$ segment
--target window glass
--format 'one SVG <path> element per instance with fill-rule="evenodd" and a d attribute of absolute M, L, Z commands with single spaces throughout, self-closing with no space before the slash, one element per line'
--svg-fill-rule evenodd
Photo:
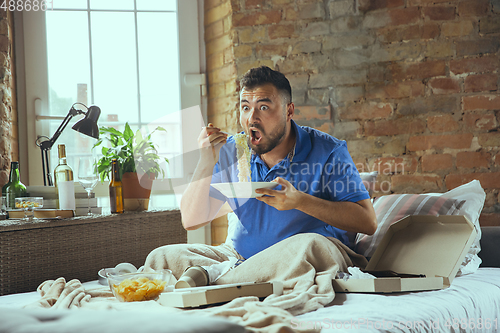
<path fill-rule="evenodd" d="M 65 117 L 74 103 L 79 102 L 87 105 L 92 99 L 90 85 L 89 47 L 88 38 L 88 21 L 86 12 L 74 11 L 46 11 L 47 46 L 49 95 L 48 110 L 43 110 L 46 115 Z M 58 161 L 57 144 L 65 144 L 68 157 L 68 164 L 73 167 L 75 163 L 74 156 L 77 151 L 89 152 L 94 140 L 86 136 L 66 128 L 56 142 L 50 153 L 50 166 L 53 171 Z M 62 119 L 49 120 L 50 137 L 54 134 L 62 122 Z M 71 123 L 66 127 L 71 127 L 75 120 L 79 119 L 83 116 L 73 117 Z"/>
<path fill-rule="evenodd" d="M 169 159 L 169 177 L 183 177 L 183 160 L 174 156 L 181 156 L 183 151 L 183 120 L 181 108 L 181 99 L 178 16 L 176 0 L 136 0 L 138 12 L 134 11 L 134 0 L 115 1 L 109 0 L 54 0 L 57 6 L 45 12 L 47 59 L 48 85 L 48 108 L 41 111 L 44 116 L 57 117 L 49 119 L 36 119 L 44 134 L 51 137 L 57 130 L 73 104 L 79 102 L 88 106 L 97 105 L 101 110 L 98 126 L 113 126 L 122 131 L 127 121 L 134 131 L 140 128 L 145 133 L 150 133 L 157 125 L 165 128 L 167 132 L 156 132 L 152 138 L 158 147 L 160 155 Z M 68 163 L 76 171 L 79 156 L 101 153 L 90 151 L 96 140 L 70 129 L 83 115 L 72 118 L 50 152 L 50 167 L 52 172 L 58 162 L 57 145 L 65 143 Z M 84 106 L 75 106 L 85 111 Z"/>
<path fill-rule="evenodd" d="M 136 0 L 138 10 L 157 10 L 172 11 L 176 11 L 177 9 L 177 1 L 175 0 Z"/>
<path fill-rule="evenodd" d="M 182 153 L 182 146 L 179 139 L 181 134 L 181 114 L 180 109 L 179 64 L 176 13 L 145 13 L 141 12 L 137 14 L 138 30 L 139 65 L 140 73 L 140 93 L 141 119 L 143 123 L 148 124 L 147 132 L 151 131 L 157 126 L 162 126 L 167 132 L 156 132 L 153 137 L 158 146 L 160 155 L 170 158 Z M 162 43 L 155 43 L 158 38 L 157 31 L 170 32 L 161 34 Z M 176 168 L 172 171 L 176 177 L 181 170 Z"/>
<path fill-rule="evenodd" d="M 87 9 L 87 4 L 88 4 L 87 0 L 51 0 L 47 2 L 48 4 L 48 8 L 51 9 Z"/>
<path fill-rule="evenodd" d="M 134 0 L 90 0 L 90 9 L 119 10 L 133 10 L 134 8 Z"/>
<path fill-rule="evenodd" d="M 111 121 L 126 122 L 137 124 L 139 122 L 137 84 L 137 67 L 134 12 L 91 12 L 92 42 L 92 54 L 94 89 L 94 104 L 100 107 L 102 111 L 100 121 L 105 122 Z"/>

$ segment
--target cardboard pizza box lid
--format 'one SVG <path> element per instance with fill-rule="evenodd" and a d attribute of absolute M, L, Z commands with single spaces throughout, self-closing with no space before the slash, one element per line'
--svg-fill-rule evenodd
<path fill-rule="evenodd" d="M 446 215 L 440 216 L 416 215 L 406 217 L 391 225 L 368 264 L 365 270 L 391 270 L 398 273 L 417 274 L 424 274 L 427 278 L 442 277 L 445 288 L 450 285 L 477 235 L 474 225 L 464 216 L 458 215 Z"/>
<path fill-rule="evenodd" d="M 267 297 L 272 294 L 281 295 L 283 292 L 283 283 L 276 281 L 268 282 L 256 283 L 252 282 L 221 285 L 214 285 L 199 287 L 176 289 L 172 292 L 165 292 L 160 294 L 158 302 L 162 305 L 183 308 L 190 308 L 223 303 L 231 301 L 237 297 L 254 296 L 261 298 Z"/>

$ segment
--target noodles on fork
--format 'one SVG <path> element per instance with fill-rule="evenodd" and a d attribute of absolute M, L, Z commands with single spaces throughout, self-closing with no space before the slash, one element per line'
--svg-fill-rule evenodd
<path fill-rule="evenodd" d="M 237 166 L 238 172 L 238 178 L 239 182 L 251 182 L 251 171 L 250 167 L 251 153 L 247 141 L 247 135 L 243 133 L 235 134 L 234 137 L 237 149 L 237 156 L 238 162 Z"/>

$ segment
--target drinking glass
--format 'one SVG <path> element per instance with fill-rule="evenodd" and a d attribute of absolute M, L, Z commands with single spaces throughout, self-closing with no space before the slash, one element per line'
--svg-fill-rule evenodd
<path fill-rule="evenodd" d="M 16 209 L 23 209 L 24 213 L 24 220 L 27 221 L 32 222 L 34 218 L 34 209 L 38 209 L 43 207 L 43 197 L 22 197 L 18 198 L 15 198 L 15 205 Z"/>
<path fill-rule="evenodd" d="M 92 157 L 81 157 L 79 160 L 78 178 L 80 183 L 87 192 L 88 196 L 88 211 L 87 215 L 93 215 L 91 211 L 90 200 L 92 191 L 96 184 L 97 184 L 98 178 L 96 159 Z"/>
<path fill-rule="evenodd" d="M 1 200 L 1 208 L 0 219 L 5 219 L 7 215 L 7 205 L 6 196 L 2 195 Z"/>

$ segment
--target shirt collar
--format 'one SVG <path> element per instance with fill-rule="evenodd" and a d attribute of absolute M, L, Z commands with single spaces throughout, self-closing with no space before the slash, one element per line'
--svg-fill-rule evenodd
<path fill-rule="evenodd" d="M 305 160 L 309 153 L 311 149 L 312 145 L 310 137 L 306 131 L 302 127 L 298 125 L 292 120 L 291 121 L 292 127 L 295 131 L 296 135 L 296 140 L 293 159 L 294 162 L 300 162 Z"/>

